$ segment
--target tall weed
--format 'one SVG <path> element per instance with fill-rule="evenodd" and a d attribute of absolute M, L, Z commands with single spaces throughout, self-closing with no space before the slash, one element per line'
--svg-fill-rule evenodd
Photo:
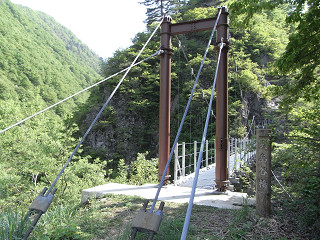
<path fill-rule="evenodd" d="M 19 214 L 18 209 L 13 209 L 7 208 L 0 212 L 0 239 L 3 240 L 17 240 L 22 239 L 24 230 L 29 226 L 28 220 L 24 217 L 20 217 L 26 215 L 24 214 Z"/>

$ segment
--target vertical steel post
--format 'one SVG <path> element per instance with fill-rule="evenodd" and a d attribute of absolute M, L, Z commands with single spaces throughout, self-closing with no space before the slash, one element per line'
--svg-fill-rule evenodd
<path fill-rule="evenodd" d="M 184 178 L 185 174 L 185 154 L 186 156 L 185 151 L 185 142 L 183 142 L 182 145 L 182 175 Z"/>
<path fill-rule="evenodd" d="M 209 159 L 209 151 L 208 153 L 209 149 L 209 148 L 208 144 L 209 146 L 208 141 L 207 139 L 205 143 L 206 143 L 206 168 L 208 168 L 209 164 L 208 157 Z"/>
<path fill-rule="evenodd" d="M 194 172 L 196 172 L 197 158 L 197 141 L 194 141 Z"/>
<path fill-rule="evenodd" d="M 167 174 L 165 180 L 167 180 L 169 176 L 169 168 L 167 173 L 163 173 L 169 157 L 170 149 L 170 113 L 171 91 L 171 58 L 172 54 L 171 43 L 171 17 L 166 16 L 163 21 L 161 28 L 161 49 L 163 52 L 160 57 L 160 99 L 159 122 L 159 176 L 158 174 L 159 180 L 162 178 L 162 174 Z"/>
<path fill-rule="evenodd" d="M 216 89 L 216 157 L 216 177 L 215 181 L 216 183 L 216 187 L 218 191 L 224 191 L 227 189 L 228 181 L 228 119 L 228 52 L 229 38 L 228 15 L 228 11 L 227 7 L 223 6 L 220 18 L 217 27 L 217 45 L 222 42 L 227 45 L 222 49 L 221 55 L 217 78 Z"/>
<path fill-rule="evenodd" d="M 174 167 L 174 183 L 175 187 L 177 185 L 178 169 L 179 153 L 179 144 L 177 144 L 174 151 L 175 156 Z"/>
<path fill-rule="evenodd" d="M 235 170 L 238 170 L 238 162 L 239 162 L 237 154 L 238 149 L 237 144 L 238 144 L 237 139 L 236 137 L 235 140 L 235 151 L 234 149 L 235 153 L 235 158 L 234 156 L 235 162 Z"/>

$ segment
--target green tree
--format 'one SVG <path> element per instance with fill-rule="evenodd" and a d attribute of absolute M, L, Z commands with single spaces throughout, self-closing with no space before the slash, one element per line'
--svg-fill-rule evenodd
<path fill-rule="evenodd" d="M 160 20 L 162 16 L 167 15 L 173 15 L 178 13 L 181 7 L 185 4 L 186 4 L 186 0 L 144 0 L 141 4 L 145 5 L 147 9 L 146 15 L 147 15 L 146 23 L 149 25 L 154 22 Z"/>
<path fill-rule="evenodd" d="M 99 76 L 98 71 L 100 61 L 98 56 L 93 53 L 68 30 L 46 14 L 13 4 L 8 0 L 1 0 L 0 5 L 0 59 L 0 130 L 4 129 L 11 125 L 80 90 L 96 81 Z M 20 125 L 0 134 L 0 156 L 1 160 L 0 171 L 7 173 L 0 176 L 0 208 L 13 205 L 26 207 L 43 187 L 50 185 L 76 145 L 77 140 L 73 136 L 78 128 L 70 122 L 70 118 L 77 107 L 77 104 L 84 103 L 90 94 L 85 93 Z M 74 199 L 76 195 L 80 193 L 80 188 L 102 182 L 103 176 L 102 161 L 88 157 L 83 158 L 77 156 L 74 161 L 79 163 L 79 167 L 71 165 L 69 177 L 63 176 L 58 194 L 64 202 L 63 193 L 67 193 L 69 200 Z M 65 189 L 68 184 L 73 186 L 71 189 Z M 94 174 L 89 178 L 88 173 Z M 67 179 L 71 179 L 67 184 Z"/>
<path fill-rule="evenodd" d="M 240 0 L 242 1 L 235 1 L 231 6 L 231 10 L 240 22 L 247 24 L 252 19 L 253 15 L 260 13 L 265 10 L 271 10 L 283 5 L 289 5 L 289 10 L 286 19 L 287 23 L 296 24 L 297 27 L 289 37 L 289 42 L 286 47 L 286 50 L 278 61 L 277 66 L 281 74 L 291 75 L 292 77 L 288 79 L 286 84 L 280 89 L 285 95 L 285 102 L 292 103 L 296 101 L 301 97 L 307 100 L 318 99 L 319 97 L 319 72 L 320 56 L 319 51 L 320 35 L 318 27 L 320 23 L 320 15 L 319 0 L 300 0 L 294 1 L 290 0 L 262 1 Z"/>
<path fill-rule="evenodd" d="M 293 204 L 294 208 L 289 210 L 297 212 L 297 218 L 300 219 L 305 228 L 309 228 L 312 236 L 317 237 L 320 232 L 318 219 L 320 215 L 319 205 L 315 200 L 320 198 L 319 185 L 320 178 L 319 151 L 320 138 L 319 131 L 320 122 L 319 119 L 319 87 L 320 79 L 319 70 L 320 56 L 319 52 L 320 36 L 319 31 L 320 17 L 319 0 L 312 1 L 304 0 L 292 1 L 288 0 L 282 1 L 251 1 L 243 0 L 241 1 L 236 1 L 230 6 L 234 13 L 239 14 L 238 18 L 246 26 L 255 19 L 254 16 L 259 15 L 263 12 L 282 7 L 288 6 L 286 21 L 292 30 L 286 48 L 274 65 L 273 71 L 278 74 L 278 80 L 274 82 L 278 86 L 271 86 L 274 96 L 281 99 L 281 107 L 278 112 L 283 116 L 278 118 L 277 123 L 284 123 L 286 135 L 276 139 L 283 141 L 275 145 L 274 162 L 274 167 L 279 169 L 283 172 L 282 176 L 294 199 Z M 279 133 L 280 127 L 279 125 L 273 129 L 275 133 Z"/>

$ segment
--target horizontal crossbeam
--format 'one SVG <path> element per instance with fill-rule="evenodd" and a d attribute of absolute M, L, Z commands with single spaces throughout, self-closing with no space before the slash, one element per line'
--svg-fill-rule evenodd
<path fill-rule="evenodd" d="M 171 30 L 170 34 L 173 35 L 183 34 L 211 30 L 214 26 L 217 18 L 215 17 L 213 18 L 204 19 L 200 20 L 197 20 L 186 22 L 174 24 L 171 25 Z"/>

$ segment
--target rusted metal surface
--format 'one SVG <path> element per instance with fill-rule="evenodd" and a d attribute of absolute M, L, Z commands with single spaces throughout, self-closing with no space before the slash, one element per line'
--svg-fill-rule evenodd
<path fill-rule="evenodd" d="M 158 176 L 160 181 L 169 157 L 170 149 L 170 113 L 171 91 L 171 58 L 172 54 L 171 43 L 171 34 L 170 36 L 171 28 L 171 23 L 172 19 L 169 17 L 165 17 L 161 27 L 161 49 L 163 52 L 160 57 L 160 99 L 159 122 L 159 174 Z M 169 170 L 164 174 L 169 175 Z M 167 177 L 165 180 L 169 179 Z"/>
<path fill-rule="evenodd" d="M 171 44 L 171 36 L 174 35 L 211 30 L 215 24 L 216 18 L 212 18 L 187 22 L 175 24 L 171 24 L 171 17 L 166 17 L 162 23 L 161 32 L 161 49 L 165 52 L 161 55 L 160 62 L 160 105 L 159 128 L 159 179 L 161 179 L 164 170 L 170 153 L 170 121 L 171 67 L 171 57 L 172 53 Z M 228 142 L 228 55 L 229 38 L 228 11 L 227 7 L 222 7 L 221 15 L 217 27 L 217 40 L 216 45 L 222 42 L 227 45 L 222 49 L 217 81 L 217 93 L 216 114 L 217 118 L 216 127 L 216 154 L 216 182 L 218 190 L 225 191 L 228 184 L 228 164 L 227 160 Z M 165 175 L 170 176 L 168 171 Z"/>
<path fill-rule="evenodd" d="M 222 7 L 222 10 L 217 27 L 217 39 L 216 46 L 223 42 L 226 46 L 222 49 L 220 61 L 217 78 L 216 89 L 216 177 L 215 181 L 216 183 L 216 187 L 218 191 L 225 191 L 227 187 L 228 183 L 228 47 L 229 43 L 228 10 L 226 7 Z"/>
<path fill-rule="evenodd" d="M 175 35 L 189 33 L 198 32 L 203 31 L 212 30 L 216 21 L 216 18 L 210 18 L 206 19 L 198 20 L 186 22 L 174 24 L 171 25 L 171 35 Z"/>

